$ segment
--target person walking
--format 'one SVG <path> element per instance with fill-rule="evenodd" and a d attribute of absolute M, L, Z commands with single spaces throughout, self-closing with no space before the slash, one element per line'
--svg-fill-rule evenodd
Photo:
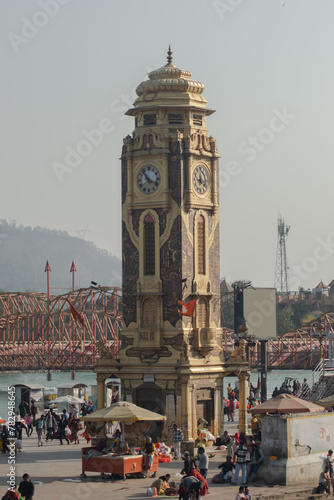
<path fill-rule="evenodd" d="M 46 438 L 46 442 L 50 441 L 49 440 L 53 441 L 53 434 L 56 426 L 55 423 L 55 419 L 53 415 L 52 414 L 51 409 L 47 414 L 45 423 L 47 431 Z"/>
<path fill-rule="evenodd" d="M 38 413 L 38 409 L 35 404 L 35 400 L 33 399 L 31 399 L 30 411 L 33 422 L 33 427 L 35 426 L 36 422 L 36 417 Z"/>
<path fill-rule="evenodd" d="M 69 446 L 69 443 L 70 445 L 69 440 L 65 433 L 65 430 L 68 425 L 68 421 L 65 419 L 64 414 L 61 414 L 61 418 L 59 422 L 58 423 L 58 431 L 59 435 L 60 445 L 63 445 L 63 440 L 64 438 Z"/>
<path fill-rule="evenodd" d="M 235 398 L 233 395 L 230 399 L 229 407 L 230 421 L 234 422 L 235 404 Z"/>
<path fill-rule="evenodd" d="M 153 463 L 155 450 L 155 446 L 153 442 L 151 437 L 146 437 L 146 442 L 141 452 L 144 458 L 143 457 L 143 469 L 147 470 L 151 470 Z M 145 458 L 145 466 L 144 464 L 144 460 Z"/>
<path fill-rule="evenodd" d="M 232 485 L 233 484 L 237 484 L 240 470 L 241 470 L 242 474 L 242 478 L 241 480 L 242 484 L 245 484 L 246 480 L 246 461 L 247 449 L 244 442 L 240 442 L 240 444 L 237 448 L 235 452 L 236 460 L 236 465 L 235 472 Z"/>
<path fill-rule="evenodd" d="M 32 435 L 33 431 L 33 421 L 32 417 L 30 413 L 28 413 L 25 418 L 25 422 L 26 430 L 27 437 L 30 437 Z"/>
<path fill-rule="evenodd" d="M 229 404 L 230 400 L 225 400 L 224 398 L 223 403 L 223 415 L 224 413 L 223 420 L 225 420 L 225 415 L 227 415 L 228 422 L 229 421 L 231 420 L 229 408 Z"/>
<path fill-rule="evenodd" d="M 27 500 L 31 500 L 33 499 L 34 489 L 34 485 L 30 479 L 30 478 L 29 474 L 25 473 L 19 486 L 18 490 L 21 495 Z"/>
<path fill-rule="evenodd" d="M 184 440 L 184 436 L 182 430 L 177 427 L 177 424 L 174 424 L 173 427 L 173 441 L 174 455 L 174 459 L 176 459 L 180 458 L 180 443 Z"/>
<path fill-rule="evenodd" d="M 202 476 L 206 479 L 207 474 L 209 466 L 209 460 L 208 456 L 205 452 L 205 451 L 204 447 L 199 447 L 198 450 L 198 467 L 200 472 Z"/>
<path fill-rule="evenodd" d="M 10 451 L 8 447 L 8 443 L 9 433 L 6 425 L 2 425 L 1 431 L 2 447 L 2 453 L 6 454 L 5 453 Z"/>
<path fill-rule="evenodd" d="M 36 425 L 36 429 L 38 440 L 38 447 L 42 446 L 43 445 L 42 438 L 43 431 L 45 435 L 45 420 L 44 415 L 40 415 L 42 416 L 37 420 Z"/>

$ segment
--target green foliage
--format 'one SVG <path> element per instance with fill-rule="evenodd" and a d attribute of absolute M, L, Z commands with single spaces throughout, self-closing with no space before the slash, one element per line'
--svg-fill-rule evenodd
<path fill-rule="evenodd" d="M 279 305 L 277 309 L 277 331 L 279 335 L 295 330 L 295 326 L 292 319 L 293 315 L 293 309 L 291 304 L 286 304 L 288 305 Z"/>
<path fill-rule="evenodd" d="M 299 328 L 301 325 L 301 318 L 307 314 L 311 313 L 313 308 L 309 306 L 311 305 L 310 304 L 303 300 L 304 301 L 297 302 L 292 304 L 292 308 L 293 312 L 292 320 L 296 328 Z"/>
<path fill-rule="evenodd" d="M 72 283 L 72 277 L 70 271 L 71 261 L 75 261 L 77 271 L 75 275 L 75 288 L 84 288 L 89 287 L 92 280 L 103 286 L 121 286 L 121 260 L 106 251 L 98 249 L 93 243 L 79 238 L 70 236 L 67 232 L 47 229 L 40 227 L 31 228 L 22 226 L 17 227 L 15 223 L 9 223 L 0 219 L 0 289 L 7 292 L 46 291 L 46 276 L 44 272 L 46 261 L 49 260 L 52 271 L 50 275 L 50 286 L 71 289 Z M 51 290 L 51 293 L 57 294 L 66 293 L 67 289 L 62 290 Z"/>

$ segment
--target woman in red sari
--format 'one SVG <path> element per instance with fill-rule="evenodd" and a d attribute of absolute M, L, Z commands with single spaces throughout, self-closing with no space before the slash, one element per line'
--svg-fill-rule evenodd
<path fill-rule="evenodd" d="M 190 476 L 192 476 L 202 482 L 203 486 L 203 487 L 200 493 L 201 493 L 201 496 L 205 496 L 209 488 L 208 484 L 206 480 L 200 473 L 197 469 L 196 466 L 195 462 L 193 460 L 191 467 Z"/>
<path fill-rule="evenodd" d="M 68 421 L 68 426 L 71 432 L 71 433 L 68 437 L 71 443 L 74 442 L 74 444 L 79 444 L 78 429 L 79 431 L 79 419 L 76 419 L 71 415 Z"/>

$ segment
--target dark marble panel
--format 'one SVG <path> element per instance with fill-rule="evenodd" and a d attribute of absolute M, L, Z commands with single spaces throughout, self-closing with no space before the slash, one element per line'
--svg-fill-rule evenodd
<path fill-rule="evenodd" d="M 123 321 L 127 327 L 132 322 L 136 322 L 136 298 L 134 294 L 136 291 L 137 283 L 139 276 L 139 253 L 138 251 L 132 242 L 124 221 L 122 224 L 122 264 L 123 286 Z"/>
<path fill-rule="evenodd" d="M 183 151 L 183 142 L 180 138 L 180 140 L 172 140 L 170 144 L 170 148 L 171 154 L 169 158 L 169 163 L 168 167 L 169 171 L 169 187 L 171 191 L 171 196 L 174 201 L 180 206 L 184 196 L 184 186 L 185 178 L 184 165 L 185 163 Z"/>
<path fill-rule="evenodd" d="M 180 232 L 181 217 L 177 216 L 174 221 L 170 236 L 167 242 L 162 246 L 160 254 L 161 258 L 161 268 L 162 290 L 166 295 L 164 296 L 163 313 L 163 319 L 169 321 L 174 326 L 180 318 L 178 311 L 178 301 L 181 297 L 181 261 L 182 257 L 181 248 L 181 230 Z"/>

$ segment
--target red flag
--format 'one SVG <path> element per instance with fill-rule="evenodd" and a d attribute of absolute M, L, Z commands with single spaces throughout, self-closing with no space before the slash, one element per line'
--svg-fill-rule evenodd
<path fill-rule="evenodd" d="M 82 316 L 81 315 L 71 303 L 68 299 L 66 299 L 70 307 L 71 313 L 75 321 L 78 321 L 82 324 L 80 325 L 84 325 L 84 320 Z"/>
<path fill-rule="evenodd" d="M 185 316 L 192 317 L 194 313 L 196 305 L 197 298 L 195 298 L 195 299 L 187 303 L 181 302 L 183 301 L 178 301 L 178 304 L 183 306 L 186 310 L 186 312 L 182 312 L 181 310 L 178 310 L 179 314 L 183 316 Z"/>

